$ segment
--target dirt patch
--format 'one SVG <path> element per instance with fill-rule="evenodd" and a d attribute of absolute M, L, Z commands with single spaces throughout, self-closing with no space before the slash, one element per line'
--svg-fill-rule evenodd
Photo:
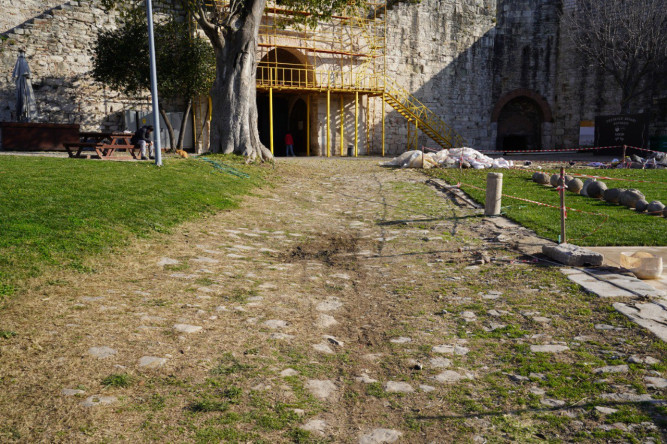
<path fill-rule="evenodd" d="M 282 255 L 282 259 L 287 262 L 301 261 L 306 260 L 318 260 L 330 267 L 338 265 L 345 265 L 345 268 L 351 267 L 351 262 L 356 261 L 356 254 L 360 249 L 358 237 L 352 234 L 328 234 L 295 246 L 287 253 Z"/>

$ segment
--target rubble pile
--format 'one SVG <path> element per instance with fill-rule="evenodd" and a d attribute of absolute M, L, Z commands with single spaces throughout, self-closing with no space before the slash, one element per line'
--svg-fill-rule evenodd
<path fill-rule="evenodd" d="M 497 159 L 493 159 L 472 148 L 464 147 L 462 148 L 443 149 L 436 152 L 424 152 L 417 150 L 408 151 L 393 159 L 387 162 L 380 163 L 381 166 L 389 167 L 410 168 L 420 168 L 429 169 L 434 167 L 449 168 L 472 168 L 476 169 L 497 168 L 509 168 L 514 166 L 513 161 L 508 161 L 502 158 Z"/>
<path fill-rule="evenodd" d="M 613 159 L 610 163 L 594 162 L 589 163 L 588 166 L 596 168 L 619 168 L 642 169 L 662 169 L 667 168 L 667 153 L 663 152 L 655 152 L 646 157 L 641 157 L 635 154 L 626 157 L 624 161 L 617 159 Z"/>

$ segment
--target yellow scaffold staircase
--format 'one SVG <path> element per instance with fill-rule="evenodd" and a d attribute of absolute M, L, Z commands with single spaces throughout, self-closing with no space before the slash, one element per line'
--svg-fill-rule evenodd
<path fill-rule="evenodd" d="M 418 149 L 418 130 L 422 131 L 443 148 L 461 147 L 465 144 L 464 139 L 458 134 L 448 125 L 434 112 L 423 104 L 415 97 L 389 79 L 385 77 L 383 97 L 384 101 L 400 114 L 407 119 L 409 123 L 414 124 L 414 131 L 409 131 L 408 139 L 408 144 L 411 149 Z"/>

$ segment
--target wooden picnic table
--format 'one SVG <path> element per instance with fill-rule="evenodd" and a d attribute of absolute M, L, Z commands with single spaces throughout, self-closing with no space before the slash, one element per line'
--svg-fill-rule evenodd
<path fill-rule="evenodd" d="M 116 151 L 125 151 L 129 152 L 133 159 L 138 159 L 139 147 L 131 143 L 133 133 L 119 132 L 79 132 L 80 142 L 66 143 L 65 147 L 70 158 L 90 157 L 83 152 L 87 152 L 94 151 L 100 159 L 108 159 L 112 157 Z"/>

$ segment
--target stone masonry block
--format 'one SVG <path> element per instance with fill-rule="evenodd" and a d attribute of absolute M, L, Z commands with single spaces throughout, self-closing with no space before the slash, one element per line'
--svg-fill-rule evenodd
<path fill-rule="evenodd" d="M 603 262 L 603 255 L 572 244 L 562 244 L 558 245 L 544 245 L 542 248 L 542 252 L 550 258 L 566 265 L 578 267 L 581 266 L 600 266 Z"/>

